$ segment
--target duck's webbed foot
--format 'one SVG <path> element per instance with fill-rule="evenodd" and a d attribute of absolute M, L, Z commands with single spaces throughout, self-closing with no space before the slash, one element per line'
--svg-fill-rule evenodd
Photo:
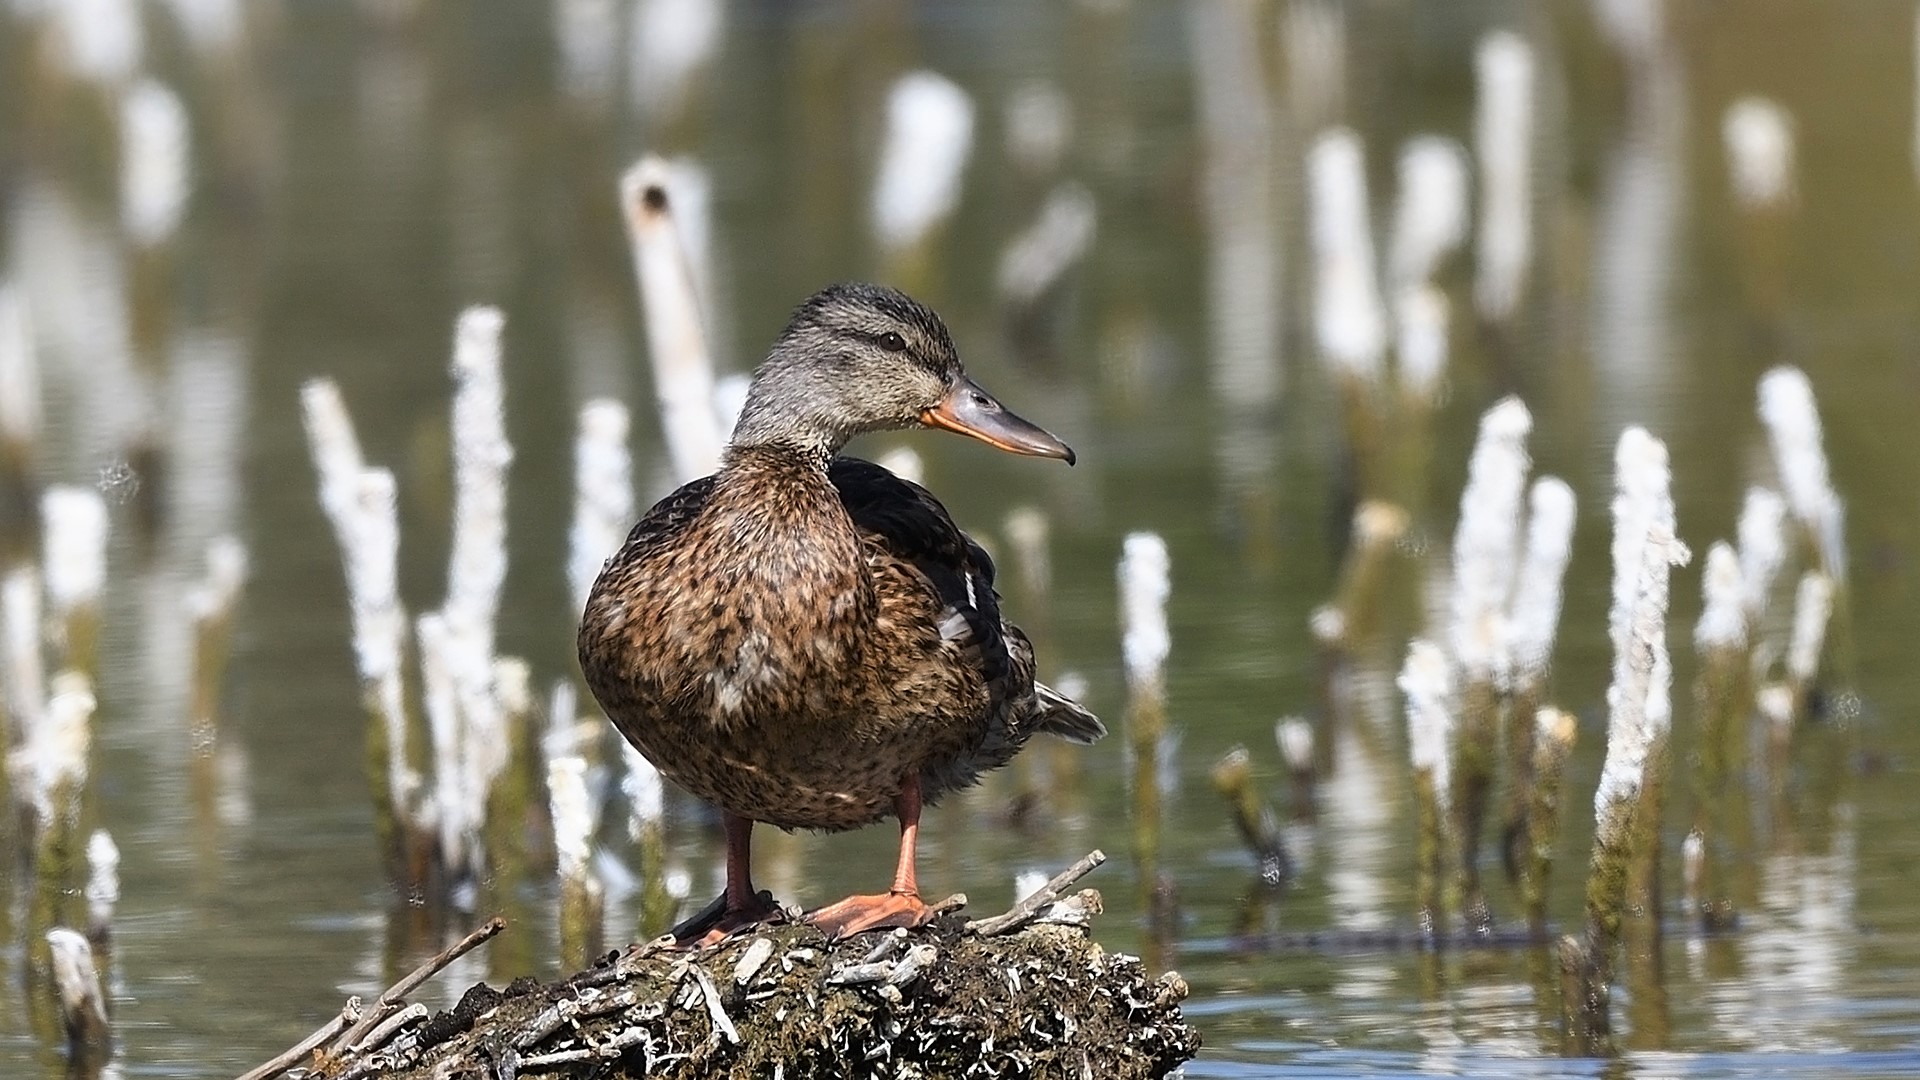
<path fill-rule="evenodd" d="M 774 900 L 770 892 L 763 890 L 753 894 L 751 902 L 737 905 L 729 902 L 729 894 L 724 892 L 700 911 L 672 928 L 671 933 L 678 948 L 702 948 L 720 943 L 737 933 L 766 923 L 784 921 L 784 911 Z"/>
<path fill-rule="evenodd" d="M 868 930 L 892 928 L 915 928 L 931 922 L 940 910 L 923 902 L 917 894 L 892 891 L 884 894 L 852 896 L 806 914 L 803 920 L 819 928 L 830 940 L 840 940 Z"/>

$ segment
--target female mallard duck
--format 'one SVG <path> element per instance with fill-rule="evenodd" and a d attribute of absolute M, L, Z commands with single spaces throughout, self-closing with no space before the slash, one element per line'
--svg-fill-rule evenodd
<path fill-rule="evenodd" d="M 901 826 L 900 855 L 889 893 L 849 898 L 807 916 L 832 937 L 883 926 L 919 926 L 933 915 L 916 893 L 915 844 L 920 809 L 1009 761 L 1036 731 L 1090 743 L 1105 732 L 1094 715 L 1034 679 L 1031 643 L 999 611 L 991 561 L 928 491 L 870 462 L 836 455 L 850 438 L 864 432 L 921 426 L 945 428 L 1019 454 L 1075 460 L 1065 443 L 1009 412 L 965 375 L 947 330 L 934 312 L 892 288 L 857 284 L 831 286 L 800 305 L 755 376 L 718 473 L 687 484 L 652 507 L 605 566 L 586 604 L 577 646 L 586 681 L 614 724 L 664 775 L 724 811 L 728 886 L 707 916 L 676 929 L 682 939 L 723 935 L 777 910 L 750 882 L 749 838 L 753 822 L 823 830 L 857 829 L 892 813 Z"/>

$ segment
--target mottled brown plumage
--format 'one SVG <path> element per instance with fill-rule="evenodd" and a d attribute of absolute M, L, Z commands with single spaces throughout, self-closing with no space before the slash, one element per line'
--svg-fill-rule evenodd
<path fill-rule="evenodd" d="M 827 830 L 857 828 L 895 812 L 904 825 L 901 866 L 890 898 L 856 898 L 851 918 L 828 920 L 838 932 L 921 919 L 911 868 L 918 808 L 1006 763 L 1039 730 L 1089 742 L 1105 732 L 1093 714 L 1034 681 L 1032 645 L 999 611 L 991 560 L 958 528 L 934 495 L 870 462 L 836 455 L 847 439 L 863 431 L 920 425 L 948 427 L 1016 452 L 1073 459 L 1064 444 L 1006 411 L 964 376 L 946 329 L 932 312 L 896 291 L 870 286 L 834 286 L 803 304 L 760 369 L 718 474 L 688 483 L 649 510 L 604 569 L 583 613 L 578 652 L 589 686 L 621 732 L 668 777 L 729 814 L 729 888 L 723 929 L 766 913 L 747 879 L 746 837 L 751 822 Z"/>

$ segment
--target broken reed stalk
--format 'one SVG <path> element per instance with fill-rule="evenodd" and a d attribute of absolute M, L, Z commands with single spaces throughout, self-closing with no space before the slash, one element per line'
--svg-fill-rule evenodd
<path fill-rule="evenodd" d="M 1416 816 L 1416 896 L 1422 935 L 1434 942 L 1447 936 L 1450 913 L 1458 907 L 1457 896 L 1452 895 L 1452 876 L 1447 873 L 1452 797 L 1452 745 L 1456 723 L 1452 703 L 1454 693 L 1453 668 L 1443 651 L 1434 643 L 1417 639 L 1410 643 L 1407 657 L 1397 682 L 1405 701 Z"/>
<path fill-rule="evenodd" d="M 1010 577 L 1017 585 L 1015 603 L 1036 655 L 1054 655 L 1051 593 L 1050 522 L 1045 510 L 1025 504 L 1012 509 L 1004 519 L 1003 530 L 1009 549 Z M 1052 800 L 1061 807 L 1072 805 L 1079 785 L 1080 757 L 1065 740 L 1049 740 L 1045 751 L 1036 748 L 1020 757 L 1015 765 L 1017 790 L 1009 797 L 1009 813 L 1016 817 L 1026 815 Z M 1050 682 L 1056 682 L 1072 673 L 1048 673 Z"/>
<path fill-rule="evenodd" d="M 1425 134 L 1405 143 L 1398 161 L 1398 198 L 1388 264 L 1387 299 L 1393 315 L 1395 363 L 1391 429 L 1387 437 L 1390 460 L 1385 467 L 1392 497 L 1417 506 L 1422 499 L 1430 447 L 1430 420 L 1448 360 L 1450 308 L 1446 293 L 1433 283 L 1442 263 L 1462 244 L 1468 225 L 1468 182 L 1465 152 L 1452 140 Z"/>
<path fill-rule="evenodd" d="M 1097 216 L 1093 194 L 1079 182 L 1064 181 L 1049 194 L 1033 223 L 1007 243 L 1001 255 L 996 281 L 999 297 L 1016 326 L 1046 309 L 1051 298 L 1058 294 L 1060 284 L 1089 251 L 1095 235 Z"/>
<path fill-rule="evenodd" d="M 1747 591 L 1739 554 L 1726 542 L 1714 542 L 1707 553 L 1703 574 L 1704 607 L 1693 635 L 1700 662 L 1694 693 L 1699 727 L 1699 741 L 1694 772 L 1695 816 L 1690 834 L 1700 851 L 1691 881 L 1689 913 L 1708 925 L 1731 916 L 1732 908 L 1724 880 L 1724 860 L 1731 856 L 1732 826 L 1745 804 L 1745 767 L 1752 697 Z"/>
<path fill-rule="evenodd" d="M 1754 311 L 1768 320 L 1777 314 L 1783 293 L 1788 222 L 1795 199 L 1795 152 L 1792 119 L 1782 107 L 1767 99 L 1750 95 L 1734 101 L 1722 116 L 1722 135 L 1734 201 L 1741 212 L 1737 237 L 1741 247 L 1740 267 Z"/>
<path fill-rule="evenodd" d="M 1445 293 L 1428 284 L 1411 288 L 1395 299 L 1397 326 L 1395 350 L 1399 416 L 1403 429 L 1397 434 L 1397 469 L 1410 477 L 1422 475 L 1428 441 L 1429 416 L 1439 399 L 1450 351 L 1451 306 Z"/>
<path fill-rule="evenodd" d="M 206 578 L 185 598 L 194 628 L 193 673 L 189 737 L 196 768 L 196 783 L 209 793 L 211 772 L 199 766 L 211 764 L 216 739 L 219 690 L 229 654 L 233 616 L 248 573 L 246 547 L 231 534 L 217 537 L 208 545 Z"/>
<path fill-rule="evenodd" d="M 114 912 L 120 896 L 119 864 L 120 853 L 110 834 L 105 829 L 96 829 L 89 838 L 86 849 L 88 875 L 83 894 L 86 904 L 85 936 L 95 955 L 95 970 L 100 974 L 102 985 L 112 986 Z"/>
<path fill-rule="evenodd" d="M 47 489 L 40 502 L 43 525 L 42 565 L 49 617 L 56 628 L 55 639 L 63 657 L 59 666 L 93 675 L 101 598 L 105 582 L 108 515 L 105 500 L 97 490 L 56 485 Z"/>
<path fill-rule="evenodd" d="M 542 730 L 534 722 L 535 705 L 529 665 L 517 657 L 494 657 L 490 690 L 500 714 L 500 732 L 506 748 L 505 762 L 484 791 L 481 850 L 486 872 L 477 884 L 485 893 L 484 903 L 511 918 L 525 913 L 537 878 L 546 874 L 545 843 L 530 840 L 537 835 L 544 841 L 551 829 L 545 782 L 546 767 L 541 745 Z M 489 957 L 496 970 L 523 970 L 535 961 L 526 939 L 515 939 L 510 947 L 493 950 Z"/>
<path fill-rule="evenodd" d="M 1453 839 L 1461 846 L 1456 870 L 1462 914 L 1470 932 L 1484 932 L 1492 924 L 1479 871 L 1480 842 L 1498 765 L 1502 681 L 1507 638 L 1508 607 L 1520 551 L 1520 514 L 1528 464 L 1525 443 L 1532 417 L 1518 398 L 1508 397 L 1484 414 L 1472 456 L 1453 544 L 1453 574 L 1448 641 L 1458 672 L 1458 729 L 1453 748 Z"/>
<path fill-rule="evenodd" d="M 1749 650 L 1756 644 L 1762 621 L 1769 607 L 1773 588 L 1786 559 L 1787 545 L 1784 526 L 1787 512 L 1785 500 L 1768 488 L 1754 486 L 1747 489 L 1736 528 L 1737 550 Z"/>
<path fill-rule="evenodd" d="M 1228 803 L 1239 835 L 1255 858 L 1260 881 L 1269 886 L 1279 886 L 1291 877 L 1292 869 L 1275 814 L 1260 796 L 1252 781 L 1250 755 L 1245 745 L 1236 745 L 1213 766 L 1211 777 L 1216 789 Z"/>
<path fill-rule="evenodd" d="M 581 756 L 570 754 L 549 760 L 547 781 L 560 892 L 558 923 L 560 964 L 567 970 L 579 969 L 601 949 L 604 936 L 604 890 L 592 867 L 592 837 L 595 821 L 586 782 L 587 763 Z"/>
<path fill-rule="evenodd" d="M 1767 748 L 1770 759 L 1770 782 L 1777 796 L 1784 792 L 1784 778 L 1794 735 L 1807 715 L 1837 592 L 1831 580 L 1818 569 L 1804 573 L 1795 594 L 1792 624 L 1785 659 L 1785 681 L 1763 685 L 1756 693 L 1759 709 L 1767 723 Z"/>
<path fill-rule="evenodd" d="M 1454 139 L 1433 135 L 1419 135 L 1405 142 L 1397 160 L 1397 198 L 1388 262 L 1389 292 L 1398 307 L 1401 298 L 1431 282 L 1443 261 L 1461 246 L 1468 228 L 1468 164 L 1464 150 Z"/>
<path fill-rule="evenodd" d="M 595 399 L 580 409 L 574 459 L 575 506 L 569 541 L 568 578 L 575 613 L 584 610 L 589 593 L 606 560 L 618 550 L 635 516 L 631 455 L 627 447 L 631 419 L 626 405 L 614 399 Z"/>
<path fill-rule="evenodd" d="M 1578 987 L 1567 992 L 1577 1008 L 1566 1017 L 1570 1041 L 1585 1054 L 1597 1054 L 1611 1045 L 1610 991 L 1613 961 L 1629 899 L 1629 883 L 1639 863 L 1658 866 L 1656 799 L 1671 725 L 1671 664 L 1664 639 L 1672 566 L 1686 563 L 1688 551 L 1673 535 L 1674 513 L 1666 446 L 1639 427 L 1624 431 L 1617 448 L 1614 511 L 1615 591 L 1610 619 L 1615 649 L 1613 680 L 1608 693 L 1609 719 L 1605 762 L 1595 798 L 1596 831 L 1587 889 L 1587 924 L 1584 938 L 1562 956 L 1577 958 Z"/>
<path fill-rule="evenodd" d="M 1566 569 L 1570 558 L 1576 506 L 1572 487 L 1554 476 L 1537 478 L 1530 490 L 1526 546 L 1510 601 L 1502 666 L 1506 683 L 1506 758 L 1508 765 L 1508 805 L 1502 839 L 1502 856 L 1509 879 L 1519 884 L 1524 895 L 1528 890 L 1524 877 L 1530 867 L 1528 829 L 1530 824 L 1537 716 L 1546 700 Z"/>
<path fill-rule="evenodd" d="M 1803 575 L 1796 591 L 1794 617 L 1789 644 L 1786 667 L 1796 718 L 1807 714 L 1809 697 L 1820 669 L 1820 660 L 1835 600 L 1834 582 L 1825 574 L 1816 570 Z"/>
<path fill-rule="evenodd" d="M 1835 584 L 1843 586 L 1847 578 L 1844 542 L 1844 507 L 1832 485 L 1822 439 L 1822 429 L 1809 379 L 1798 368 L 1783 366 L 1767 371 L 1759 385 L 1759 415 L 1767 432 L 1788 507 L 1809 538 L 1822 570 Z"/>
<path fill-rule="evenodd" d="M 610 399 L 591 401 L 581 409 L 575 457 L 576 497 L 569 571 L 576 611 L 583 609 L 592 586 L 606 560 L 619 548 L 635 516 L 631 456 L 627 446 L 629 416 L 625 406 Z M 621 785 L 631 808 L 630 833 L 639 850 L 641 885 L 640 935 L 644 940 L 666 930 L 677 906 L 666 885 L 662 787 L 656 768 L 623 740 L 625 770 Z M 563 873 L 563 905 L 584 914 L 602 903 L 586 886 L 569 889 Z M 562 707 L 557 694 L 554 723 L 587 723 L 574 715 L 573 694 Z M 567 936 L 563 922 L 563 943 L 588 941 L 592 935 Z M 582 754 L 578 740 L 568 738 L 569 752 Z M 596 713 L 592 721 L 600 731 L 606 721 Z M 604 919 L 597 915 L 591 922 L 598 925 Z M 574 922 L 588 925 L 583 916 Z"/>
<path fill-rule="evenodd" d="M 495 624 L 506 567 L 506 472 L 514 455 L 505 435 L 501 343 L 504 320 L 497 308 L 475 307 L 464 310 L 457 321 L 451 366 L 454 388 L 451 425 L 454 469 L 451 549 L 449 554 L 446 601 L 440 611 L 417 621 L 424 666 L 431 636 L 446 680 L 440 707 L 427 711 L 434 755 L 434 800 L 439 817 L 440 859 L 451 886 L 462 890 L 477 877 L 486 861 L 485 830 L 496 781 L 511 775 L 516 745 L 508 728 L 508 708 L 496 681 Z"/>
<path fill-rule="evenodd" d="M 110 1053 L 112 1036 L 100 975 L 94 961 L 92 946 L 85 935 L 64 927 L 56 927 L 46 931 L 45 938 L 50 953 L 53 983 L 67 1037 L 70 1063 L 102 1064 Z"/>
<path fill-rule="evenodd" d="M 1316 807 L 1315 790 L 1318 778 L 1318 760 L 1313 725 L 1302 717 L 1284 717 L 1275 725 L 1276 744 L 1289 772 L 1290 813 L 1297 820 L 1309 820 L 1315 816 Z"/>
<path fill-rule="evenodd" d="M 76 884 L 82 853 L 79 834 L 92 740 L 91 722 L 96 703 L 90 679 L 80 671 L 64 670 L 52 677 L 49 694 L 33 715 L 33 723 L 18 748 L 9 756 L 8 766 L 17 796 L 22 800 L 32 824 L 28 834 L 33 844 L 33 872 L 41 888 L 33 924 L 44 929 L 64 920 L 72 885 Z"/>
<path fill-rule="evenodd" d="M 1337 128 L 1321 134 L 1309 149 L 1307 163 L 1312 250 L 1315 265 L 1314 328 L 1320 356 L 1342 393 L 1344 426 L 1358 479 L 1357 487 L 1363 496 L 1383 495 L 1381 468 L 1381 388 L 1387 331 L 1386 316 L 1378 285 L 1361 139 L 1350 129 Z"/>
<path fill-rule="evenodd" d="M 906 277 L 912 278 L 917 256 L 958 205 L 964 169 L 971 151 L 975 109 L 970 96 L 954 82 L 932 71 L 920 70 L 901 75 L 888 93 L 885 128 L 872 196 L 871 225 L 881 251 L 891 262 L 905 262 Z"/>
<path fill-rule="evenodd" d="M 376 819 L 395 885 L 405 893 L 450 899 L 468 907 L 484 856 L 489 804 L 504 796 L 495 787 L 504 777 L 521 786 L 517 806 L 526 807 L 533 766 L 528 758 L 509 768 L 532 743 L 530 734 L 515 738 L 512 713 L 529 710 L 523 667 L 503 666 L 494 653 L 494 626 L 506 567 L 505 526 L 506 473 L 513 452 L 505 437 L 501 364 L 502 315 L 494 308 L 476 307 L 463 311 L 457 321 L 452 359 L 453 520 L 446 603 L 415 621 L 433 773 L 430 793 L 411 761 L 414 742 L 402 678 L 407 622 L 396 588 L 398 533 L 395 487 L 390 472 L 365 467 L 345 408 L 333 383 L 317 379 L 303 386 L 302 401 L 311 448 L 320 477 L 321 499 L 342 548 L 353 614 L 356 656 L 371 717 L 369 767 L 374 779 Z"/>
<path fill-rule="evenodd" d="M 1764 711 L 1772 720 L 1772 746 L 1776 764 L 1783 765 L 1791 734 L 1805 708 L 1807 695 L 1828 640 L 1828 621 L 1833 621 L 1833 646 L 1841 670 L 1850 670 L 1852 653 L 1846 609 L 1846 561 L 1843 504 L 1833 488 L 1823 444 L 1822 427 L 1809 379 L 1799 369 L 1783 365 L 1766 372 L 1759 384 L 1758 413 L 1767 431 L 1786 502 L 1815 556 L 1819 577 L 1803 578 L 1796 600 L 1794 634 L 1788 650 L 1788 684 L 1783 688 L 1767 687 L 1759 694 Z M 1780 769 L 1773 771 L 1776 793 L 1780 790 Z"/>
<path fill-rule="evenodd" d="M 1123 650 L 1129 698 L 1127 709 L 1128 748 L 1133 760 L 1131 791 L 1134 802 L 1134 855 L 1147 910 L 1156 911 L 1153 899 L 1159 885 L 1160 792 L 1158 772 L 1166 719 L 1164 664 L 1171 647 L 1165 608 L 1170 592 L 1170 559 L 1164 540 L 1151 532 L 1135 532 L 1126 537 L 1118 570 L 1123 626 Z"/>
<path fill-rule="evenodd" d="M 620 189 L 645 318 L 649 358 L 676 483 L 685 483 L 716 471 L 726 436 L 716 412 L 713 369 L 694 268 L 670 198 L 672 165 L 658 157 L 646 157 L 621 176 Z"/>
<path fill-rule="evenodd" d="M 1547 932 L 1547 912 L 1549 877 L 1558 834 L 1563 773 L 1576 739 L 1577 723 L 1571 714 L 1548 706 L 1536 712 L 1526 824 L 1522 834 L 1526 844 L 1523 868 L 1520 879 L 1523 907 L 1530 933 L 1543 940 Z"/>
<path fill-rule="evenodd" d="M 334 381 L 322 378 L 306 382 L 301 389 L 303 420 L 319 480 L 320 500 L 341 550 L 349 598 L 355 659 L 369 721 L 366 752 L 376 831 L 391 880 L 404 892 L 419 893 L 426 889 L 434 829 L 421 800 L 423 780 L 412 749 L 415 718 L 409 711 L 403 678 L 406 633 L 409 621 L 397 591 L 398 518 L 396 485 L 391 471 L 366 467 L 345 404 Z"/>
<path fill-rule="evenodd" d="M 1046 512 L 1037 507 L 1021 506 L 1009 512 L 1005 519 L 1003 530 L 1012 549 L 1012 560 L 1016 580 L 1020 581 L 1023 602 L 1032 610 L 1025 615 L 1028 621 L 1040 616 L 1042 622 L 1047 621 L 1052 580 L 1050 549 L 1050 523 Z"/>
<path fill-rule="evenodd" d="M 84 922 L 78 917 L 83 913 L 70 905 L 62 917 L 64 921 L 85 927 L 84 940 L 90 946 L 89 964 L 97 976 L 99 985 L 112 986 L 113 920 L 120 893 L 119 870 L 120 854 L 108 831 L 96 828 L 89 838 L 85 850 L 87 876 L 82 895 L 85 901 Z M 58 946 L 53 946 L 53 970 L 57 982 L 62 978 Z"/>
<path fill-rule="evenodd" d="M 30 521 L 35 467 L 42 421 L 39 370 L 26 303 L 22 291 L 9 280 L 0 277 L 0 521 Z"/>
<path fill-rule="evenodd" d="M 121 160 L 120 191 L 122 224 L 137 253 L 145 253 L 169 243 L 184 217 L 192 190 L 192 141 L 188 110 L 176 93 L 153 78 L 138 78 L 123 91 L 120 104 Z"/>
<path fill-rule="evenodd" d="M 1364 638 L 1378 621 L 1381 596 L 1393 554 L 1410 525 L 1410 516 L 1403 508 L 1383 500 L 1367 499 L 1355 511 L 1349 544 L 1332 604 L 1314 613 L 1313 625 L 1323 645 L 1345 651 Z"/>
<path fill-rule="evenodd" d="M 22 745 L 36 729 L 46 701 L 44 659 L 41 646 L 42 596 L 39 572 L 29 564 L 11 568 L 0 582 L 0 666 L 0 706 L 4 706 L 7 722 L 5 745 L 9 751 Z M 17 799 L 25 800 L 29 793 L 16 785 L 12 790 Z M 14 768 L 9 758 L 7 773 Z"/>
<path fill-rule="evenodd" d="M 1531 47 L 1513 31 L 1497 30 L 1480 39 L 1475 58 L 1477 88 L 1474 139 L 1478 166 L 1480 209 L 1477 219 L 1475 303 L 1483 323 L 1505 324 L 1521 306 L 1532 261 L 1532 167 L 1534 58 Z"/>
<path fill-rule="evenodd" d="M 1685 912 L 1700 913 L 1700 919 L 1691 927 L 1691 935 L 1696 936 L 1715 927 L 1713 916 L 1714 906 L 1706 898 L 1704 878 L 1706 857 L 1704 836 L 1697 828 L 1686 833 L 1681 845 L 1682 907 Z"/>
<path fill-rule="evenodd" d="M 629 833 L 641 860 L 641 895 L 639 916 L 641 936 L 647 938 L 665 932 L 672 923 L 679 903 L 669 887 L 666 863 L 667 851 L 664 816 L 664 784 L 658 769 L 623 738 L 623 755 L 626 771 L 621 786 L 630 806 Z"/>
<path fill-rule="evenodd" d="M 1783 729 L 1790 730 L 1793 721 L 1792 694 L 1784 687 L 1755 685 L 1765 675 L 1763 631 L 1778 578 L 1786 562 L 1789 547 L 1787 537 L 1788 502 L 1769 488 L 1755 486 L 1748 488 L 1736 528 L 1747 642 L 1747 658 L 1734 707 L 1739 729 L 1730 735 L 1735 758 L 1731 759 L 1729 775 L 1742 778 L 1742 784 L 1734 790 L 1743 800 L 1748 793 L 1745 781 L 1752 751 L 1758 746 L 1783 751 L 1787 742 L 1780 737 Z M 1730 824 L 1746 833 L 1749 821 L 1743 805 L 1726 808 Z M 1722 848 L 1713 836 L 1706 837 L 1709 863 L 1718 863 Z M 1750 729 L 1751 719 L 1758 719 L 1767 729 L 1757 733 Z M 1743 897 L 1752 890 L 1742 888 Z"/>
<path fill-rule="evenodd" d="M 8 758 L 13 787 L 24 808 L 22 838 L 29 846 L 22 864 L 29 874 L 30 891 L 25 910 L 27 952 L 26 971 L 30 980 L 45 981 L 53 972 L 50 946 L 44 935 L 56 926 L 80 923 L 84 914 L 79 905 L 85 870 L 83 822 L 87 807 L 89 761 L 92 741 L 91 722 L 96 703 L 89 678 L 79 671 L 67 670 L 53 676 L 50 695 L 42 702 L 22 743 Z"/>
<path fill-rule="evenodd" d="M 1748 96 L 1731 103 L 1723 117 L 1722 133 L 1736 202 L 1746 211 L 1757 212 L 1781 209 L 1795 197 L 1795 155 L 1791 117 L 1777 104 L 1762 97 Z"/>

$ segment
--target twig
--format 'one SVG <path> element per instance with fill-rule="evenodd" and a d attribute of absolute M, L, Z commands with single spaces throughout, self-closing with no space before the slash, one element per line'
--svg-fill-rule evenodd
<path fill-rule="evenodd" d="M 353 1047 L 386 1018 L 392 1009 L 403 1004 L 406 996 L 465 954 L 500 933 L 506 926 L 504 918 L 495 916 L 454 945 L 429 959 L 383 992 L 373 1005 L 341 1039 L 342 1046 Z"/>
<path fill-rule="evenodd" d="M 611 1046 L 603 1047 L 588 1046 L 521 1058 L 520 1065 L 522 1069 L 555 1065 L 591 1060 L 598 1057 L 615 1057 L 619 1051 Z"/>
<path fill-rule="evenodd" d="M 349 1048 L 349 1053 L 360 1054 L 372 1052 L 383 1046 L 390 1040 L 406 1025 L 427 1019 L 429 1012 L 424 1005 L 413 1003 L 390 1016 L 370 1030 L 364 1039 Z"/>
<path fill-rule="evenodd" d="M 574 1018 L 581 1009 L 582 1004 L 588 999 L 576 997 L 561 998 L 536 1016 L 528 1028 L 512 1038 L 512 1047 L 517 1050 L 526 1050 L 540 1043 Z"/>
<path fill-rule="evenodd" d="M 1034 924 L 1059 925 L 1085 927 L 1104 910 L 1103 901 L 1099 891 L 1091 888 L 1082 890 L 1073 896 L 1060 899 L 1036 915 Z"/>
<path fill-rule="evenodd" d="M 837 969 L 827 976 L 825 981 L 827 986 L 856 986 L 884 982 L 893 972 L 896 965 L 890 961 L 881 960 L 847 965 Z"/>
<path fill-rule="evenodd" d="M 744 987 L 749 985 L 771 957 L 774 947 L 771 938 L 759 937 L 751 943 L 737 962 L 733 974 L 734 981 L 737 986 Z"/>
<path fill-rule="evenodd" d="M 881 939 L 863 958 L 862 964 L 874 964 L 886 959 L 894 951 L 906 942 L 907 932 L 904 928 L 896 928 Z"/>
<path fill-rule="evenodd" d="M 888 985 L 900 987 L 910 983 L 938 959 L 938 949 L 932 944 L 923 943 L 912 947 L 894 967 L 886 980 Z"/>
<path fill-rule="evenodd" d="M 696 965 L 690 967 L 690 971 L 698 986 L 716 1031 L 724 1036 L 730 1044 L 738 1045 L 741 1041 L 739 1033 L 724 1009 L 717 986 L 705 969 Z"/>
<path fill-rule="evenodd" d="M 270 1080 L 298 1063 L 337 1035 L 361 1016 L 360 998 L 351 996 L 337 1015 L 302 1041 L 274 1058 L 242 1075 L 238 1080 Z"/>
<path fill-rule="evenodd" d="M 970 921 L 965 928 L 984 937 L 994 936 L 1017 929 L 1034 920 L 1043 909 L 1058 899 L 1069 888 L 1104 862 L 1107 858 L 1102 851 L 1095 849 L 1032 894 L 1018 902 L 1004 914 L 986 919 Z"/>

